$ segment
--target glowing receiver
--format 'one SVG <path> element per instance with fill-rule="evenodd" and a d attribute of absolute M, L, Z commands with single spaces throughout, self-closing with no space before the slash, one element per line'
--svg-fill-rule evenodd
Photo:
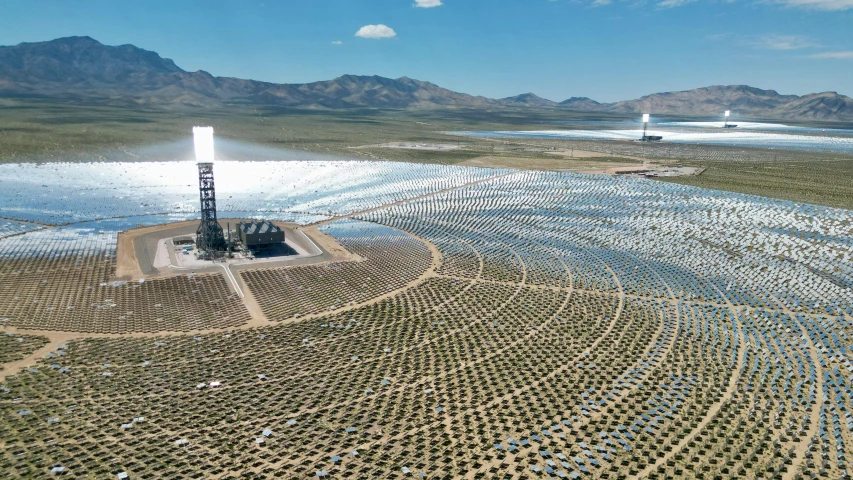
<path fill-rule="evenodd" d="M 212 127 L 203 127 L 193 126 L 194 144 L 196 161 L 200 163 L 208 163 L 213 162 L 214 158 L 213 129 Z"/>
<path fill-rule="evenodd" d="M 643 114 L 642 119 L 643 123 L 648 123 L 649 121 L 650 115 L 648 114 Z"/>
<path fill-rule="evenodd" d="M 727 110 L 725 112 L 725 117 L 729 117 L 730 116 L 730 112 L 731 111 Z"/>

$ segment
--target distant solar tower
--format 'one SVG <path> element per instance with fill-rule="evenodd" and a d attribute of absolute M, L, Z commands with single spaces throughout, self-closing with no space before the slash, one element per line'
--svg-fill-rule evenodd
<path fill-rule="evenodd" d="M 662 140 L 663 136 L 651 135 L 647 135 L 647 126 L 650 120 L 650 114 L 643 114 L 642 116 L 643 126 L 644 124 L 642 137 L 640 140 L 644 142 L 657 142 Z"/>
<path fill-rule="evenodd" d="M 734 128 L 738 126 L 738 125 L 729 123 L 730 111 L 726 109 L 725 114 L 725 120 L 723 128 L 725 129 Z"/>
<path fill-rule="evenodd" d="M 213 127 L 193 127 L 196 160 L 198 164 L 201 217 L 201 222 L 197 230 L 197 237 L 196 242 L 199 249 L 205 251 L 214 256 L 216 252 L 226 252 L 227 246 L 222 229 L 218 222 L 217 217 L 213 169 L 214 148 L 213 143 Z"/>

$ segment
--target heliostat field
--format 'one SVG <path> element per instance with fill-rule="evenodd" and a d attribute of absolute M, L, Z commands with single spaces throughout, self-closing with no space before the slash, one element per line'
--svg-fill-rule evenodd
<path fill-rule="evenodd" d="M 0 165 L 0 319 L 6 334 L 1 338 L 0 471 L 8 479 L 62 475 L 72 478 L 367 478 L 845 478 L 853 455 L 851 336 L 853 332 L 853 217 L 849 211 L 631 178 L 379 162 L 217 162 L 219 217 L 271 219 L 318 231 L 352 254 L 353 260 L 240 269 L 243 299 L 223 274 L 185 272 L 146 278 L 116 279 L 119 231 L 198 218 L 193 163 L 131 163 Z"/>

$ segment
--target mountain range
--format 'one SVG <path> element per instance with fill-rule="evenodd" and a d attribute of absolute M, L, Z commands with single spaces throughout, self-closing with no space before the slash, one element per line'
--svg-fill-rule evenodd
<path fill-rule="evenodd" d="M 494 99 L 454 92 L 431 83 L 404 77 L 393 79 L 376 76 L 345 75 L 331 80 L 300 84 L 281 84 L 228 77 L 216 77 L 205 71 L 188 72 L 179 67 L 171 60 L 132 45 L 107 46 L 89 37 L 79 36 L 11 46 L 0 46 L 0 97 L 49 97 L 68 101 L 118 105 L 135 105 L 177 107 L 202 107 L 238 104 L 340 109 L 349 108 L 410 108 L 545 109 L 615 113 L 645 113 L 700 116 L 719 116 L 722 110 L 733 110 L 738 116 L 789 119 L 841 121 L 853 121 L 853 99 L 835 92 L 814 93 L 802 96 L 781 94 L 744 85 L 707 87 L 684 91 L 651 94 L 638 99 L 609 103 L 600 103 L 585 97 L 573 97 L 561 102 L 556 102 L 528 93 L 501 99 Z"/>

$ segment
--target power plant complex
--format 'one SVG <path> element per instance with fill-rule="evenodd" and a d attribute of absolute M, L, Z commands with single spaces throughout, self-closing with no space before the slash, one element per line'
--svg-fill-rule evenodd
<path fill-rule="evenodd" d="M 642 135 L 639 141 L 644 142 L 659 142 L 663 140 L 663 137 L 659 135 L 648 135 L 647 132 L 648 123 L 650 122 L 650 114 L 644 113 L 642 116 L 643 130 Z M 736 128 L 739 125 L 729 123 L 729 118 L 731 114 L 731 110 L 725 110 L 724 115 L 725 120 L 723 126 L 724 129 Z"/>
<path fill-rule="evenodd" d="M 285 243 L 285 231 L 268 221 L 238 222 L 237 227 L 237 239 L 232 236 L 230 230 L 227 239 L 221 226 L 218 221 L 213 166 L 214 153 L 213 136 L 213 128 L 195 126 L 193 130 L 195 154 L 198 167 L 200 208 L 201 220 L 196 233 L 196 243 L 200 257 L 213 260 L 229 257 L 234 249 L 258 250 L 276 246 Z"/>
<path fill-rule="evenodd" d="M 643 126 L 643 134 L 640 141 L 647 142 L 657 142 L 662 140 L 663 138 L 662 136 L 652 135 L 647 135 L 647 127 L 650 120 L 650 114 L 643 114 L 642 118 Z"/>

